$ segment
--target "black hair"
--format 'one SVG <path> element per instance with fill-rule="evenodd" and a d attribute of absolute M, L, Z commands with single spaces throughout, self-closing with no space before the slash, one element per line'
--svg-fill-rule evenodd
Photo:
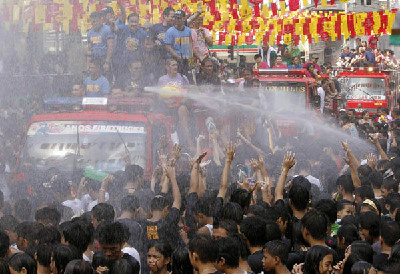
<path fill-rule="evenodd" d="M 23 267 L 27 270 L 27 274 L 36 274 L 36 264 L 34 260 L 28 255 L 25 253 L 16 253 L 9 258 L 7 262 L 8 262 L 9 267 L 16 271 L 21 271 Z"/>
<path fill-rule="evenodd" d="M 35 220 L 37 221 L 41 221 L 45 223 L 48 223 L 54 226 L 59 224 L 61 220 L 61 215 L 55 208 L 49 207 L 45 207 L 41 209 L 40 209 L 35 212 Z"/>
<path fill-rule="evenodd" d="M 288 259 L 289 251 L 290 250 L 287 244 L 280 240 L 274 240 L 269 242 L 268 242 L 264 245 L 263 249 L 263 253 L 265 251 L 269 253 L 271 255 L 275 257 L 276 256 L 280 258 L 282 264 L 285 265 L 286 265 Z"/>
<path fill-rule="evenodd" d="M 395 180 L 391 178 L 389 179 L 385 179 L 383 182 L 382 187 L 388 190 L 389 191 L 391 190 L 396 193 L 398 192 L 398 182 Z"/>
<path fill-rule="evenodd" d="M 132 257 L 129 259 L 123 258 L 116 261 L 113 265 L 111 272 L 111 274 L 139 274 L 140 270 L 140 266 L 138 261 L 134 258 Z"/>
<path fill-rule="evenodd" d="M 317 245 L 312 247 L 311 247 L 306 254 L 306 255 L 303 267 L 303 273 L 306 274 L 313 274 L 318 273 L 319 265 L 321 261 L 322 261 L 324 257 L 330 254 L 332 255 L 333 253 L 331 249 L 325 246 Z"/>
<path fill-rule="evenodd" d="M 172 253 L 173 251 L 171 246 L 168 242 L 162 241 L 155 241 L 149 245 L 148 249 L 153 248 L 155 248 L 158 252 L 164 256 L 164 258 L 171 258 Z"/>
<path fill-rule="evenodd" d="M 336 185 L 341 186 L 347 194 L 348 193 L 353 193 L 354 191 L 354 187 L 353 182 L 350 175 L 340 175 L 336 181 Z"/>
<path fill-rule="evenodd" d="M 177 247 L 172 254 L 171 259 L 171 267 L 172 273 L 177 274 L 193 274 L 193 267 L 191 264 L 189 256 L 189 252 L 187 248 L 188 247 Z"/>
<path fill-rule="evenodd" d="M 51 244 L 39 244 L 39 245 L 36 252 L 37 256 L 37 262 L 41 265 L 47 267 L 49 267 L 51 263 L 51 257 L 53 249 L 53 245 Z"/>
<path fill-rule="evenodd" d="M 359 223 L 361 228 L 364 229 L 368 230 L 371 237 L 379 237 L 380 233 L 380 217 L 374 212 L 369 211 L 363 213 L 359 215 Z"/>
<path fill-rule="evenodd" d="M 2 260 L 0 258 L 0 273 L 5 274 L 10 274 L 10 271 L 9 266 L 7 262 L 8 261 Z"/>
<path fill-rule="evenodd" d="M 349 215 L 347 217 L 346 215 L 343 219 L 342 218 L 340 223 L 341 225 L 352 224 L 358 227 L 358 221 L 354 215 Z"/>
<path fill-rule="evenodd" d="M 175 11 L 172 7 L 168 7 L 164 9 L 163 12 L 163 16 L 164 18 L 169 15 L 169 14 L 171 11 L 175 12 Z"/>
<path fill-rule="evenodd" d="M 90 263 L 82 259 L 77 259 L 70 261 L 65 268 L 65 270 L 64 274 L 93 274 L 94 272 L 92 267 Z"/>
<path fill-rule="evenodd" d="M 38 240 L 39 244 L 53 244 L 53 245 L 61 243 L 61 235 L 57 228 L 54 226 L 50 226 L 48 227 L 43 227 L 38 233 Z"/>
<path fill-rule="evenodd" d="M 368 177 L 372 172 L 372 168 L 369 166 L 365 164 L 366 165 L 360 165 L 357 169 L 357 173 L 358 171 L 359 176 L 364 177 Z"/>
<path fill-rule="evenodd" d="M 224 219 L 229 219 L 234 221 L 238 224 L 240 224 L 242 222 L 243 218 L 243 213 L 242 209 L 239 204 L 232 202 L 227 202 L 223 207 L 221 211 L 221 217 Z"/>
<path fill-rule="evenodd" d="M 336 206 L 337 212 L 343 210 L 346 205 L 353 205 L 353 202 L 350 201 L 345 199 L 341 199 L 336 202 Z"/>
<path fill-rule="evenodd" d="M 113 221 L 115 217 L 115 212 L 113 206 L 109 204 L 105 203 L 100 203 L 93 207 L 92 211 L 92 215 L 98 222 L 107 221 Z"/>
<path fill-rule="evenodd" d="M 15 232 L 16 229 L 18 225 L 19 224 L 17 219 L 12 215 L 6 215 L 1 218 L 0 219 L 0 230 L 5 230 Z"/>
<path fill-rule="evenodd" d="M 371 183 L 373 188 L 376 189 L 380 189 L 382 185 L 383 181 L 383 177 L 381 173 L 377 172 L 372 172 L 368 177 L 368 178 Z"/>
<path fill-rule="evenodd" d="M 31 219 L 32 211 L 32 206 L 31 202 L 27 199 L 19 199 L 21 200 L 17 200 L 14 206 L 14 214 L 16 218 L 21 220 L 24 221 L 28 221 Z"/>
<path fill-rule="evenodd" d="M 92 223 L 84 220 L 81 216 L 72 220 L 63 232 L 64 239 L 68 244 L 73 245 L 77 248 L 80 253 L 82 254 L 87 250 L 88 246 L 93 240 L 94 228 Z"/>
<path fill-rule="evenodd" d="M 217 218 L 217 219 L 214 220 L 213 225 L 213 229 L 223 228 L 224 229 L 227 231 L 227 235 L 229 236 L 238 233 L 238 229 L 237 224 L 235 221 L 228 219 L 222 219 L 222 220 Z"/>
<path fill-rule="evenodd" d="M 160 211 L 164 210 L 164 208 L 168 206 L 168 202 L 166 198 L 163 196 L 156 196 L 152 199 L 150 207 L 151 211 Z"/>
<path fill-rule="evenodd" d="M 275 240 L 281 239 L 282 236 L 281 233 L 279 225 L 275 222 L 271 220 L 267 220 L 266 223 L 265 228 L 266 226 L 266 232 L 265 243 L 270 241 Z"/>
<path fill-rule="evenodd" d="M 328 218 L 330 224 L 336 223 L 335 222 L 337 218 L 337 211 L 336 204 L 333 200 L 329 199 L 320 199 L 322 200 L 318 201 L 314 208 L 325 214 Z"/>
<path fill-rule="evenodd" d="M 90 19 L 100 19 L 102 18 L 102 14 L 99 12 L 92 12 L 90 15 Z"/>
<path fill-rule="evenodd" d="M 390 221 L 386 222 L 382 222 L 381 229 L 381 236 L 383 240 L 383 241 L 388 247 L 392 247 L 400 238 L 400 227 L 398 223 L 394 221 Z"/>
<path fill-rule="evenodd" d="M 378 170 L 382 169 L 386 171 L 387 170 L 392 168 L 393 166 L 391 161 L 387 160 L 379 160 L 377 164 L 377 168 Z"/>
<path fill-rule="evenodd" d="M 266 235 L 267 237 L 266 228 L 266 223 L 262 218 L 256 217 L 247 217 L 241 222 L 240 227 L 240 232 L 246 237 L 249 242 L 250 246 L 262 246 L 267 242 Z M 279 226 L 278 229 L 279 231 Z"/>
<path fill-rule="evenodd" d="M 99 237 L 99 242 L 101 245 L 104 244 L 122 244 L 127 240 L 126 238 L 126 234 L 123 223 L 118 222 L 111 222 L 107 221 L 102 223 L 101 223 L 97 229 L 97 230 Z"/>
<path fill-rule="evenodd" d="M 372 267 L 372 264 L 368 262 L 364 261 L 357 261 L 351 268 L 351 274 L 362 274 L 369 273 L 369 271 Z"/>
<path fill-rule="evenodd" d="M 261 205 L 257 204 L 255 205 L 251 205 L 247 211 L 247 216 L 251 214 L 253 214 L 255 216 L 261 217 L 265 219 L 266 217 L 267 219 L 266 212 L 266 208 Z M 277 219 L 276 217 L 275 221 Z"/>
<path fill-rule="evenodd" d="M 64 245 L 60 244 L 55 246 L 54 247 L 52 254 L 52 259 L 54 260 L 56 269 L 58 273 L 63 273 L 68 263 L 73 260 L 82 258 L 82 254 L 80 254 L 78 250 L 74 246 L 70 245 Z"/>
<path fill-rule="evenodd" d="M 239 243 L 237 239 L 233 237 L 228 237 L 224 238 L 218 238 L 217 242 L 219 249 L 219 260 L 223 258 L 225 259 L 225 264 L 230 268 L 237 268 L 239 265 L 240 256 L 239 247 Z"/>
<path fill-rule="evenodd" d="M 4 231 L 0 231 L 0 259 L 5 258 L 9 249 L 10 245 L 10 241 L 9 237 Z"/>
<path fill-rule="evenodd" d="M 216 243 L 210 236 L 206 235 L 196 235 L 189 241 L 189 245 L 188 245 L 190 253 L 196 253 L 199 257 L 200 261 L 203 263 L 215 263 L 218 259 L 218 253 L 219 251 L 218 246 Z"/>
<path fill-rule="evenodd" d="M 400 263 L 400 243 L 397 243 L 392 247 L 391 252 L 389 259 L 389 263 Z"/>
<path fill-rule="evenodd" d="M 132 212 L 137 210 L 140 206 L 139 201 L 137 197 L 133 195 L 129 195 L 125 197 L 121 200 L 121 211 L 128 211 Z"/>
<path fill-rule="evenodd" d="M 201 213 L 208 217 L 211 217 L 212 215 L 211 204 L 212 206 L 212 200 L 210 197 L 206 197 L 202 196 L 198 201 L 196 205 L 196 213 Z"/>
<path fill-rule="evenodd" d="M 230 200 L 232 202 L 239 204 L 242 209 L 243 213 L 246 214 L 251 201 L 251 196 L 252 196 L 250 192 L 244 189 L 240 188 L 239 189 L 235 189 L 231 195 Z"/>
<path fill-rule="evenodd" d="M 242 234 L 236 233 L 238 234 L 234 234 L 230 237 L 232 237 L 236 238 L 239 244 L 239 248 L 240 258 L 243 260 L 247 261 L 248 256 L 252 255 L 251 254 L 246 242 Z"/>
<path fill-rule="evenodd" d="M 124 171 L 127 180 L 130 181 L 136 181 L 139 177 L 143 176 L 144 172 L 143 168 L 141 166 L 137 165 L 127 165 L 125 169 L 125 173 Z M 139 59 L 138 61 L 140 61 Z"/>
<path fill-rule="evenodd" d="M 128 20 L 132 17 L 138 17 L 139 19 L 139 15 L 136 13 L 132 13 L 128 15 L 130 16 L 127 17 L 127 21 L 130 21 Z"/>
<path fill-rule="evenodd" d="M 310 197 L 309 190 L 304 185 L 297 183 L 295 184 L 294 185 L 292 181 L 292 185 L 289 191 L 289 198 L 292 203 L 293 207 L 294 207 L 298 210 L 304 210 L 306 209 L 309 202 Z M 299 176 L 295 178 L 295 179 L 299 177 L 303 176 Z"/>
<path fill-rule="evenodd" d="M 313 209 L 312 209 L 306 213 L 301 220 L 302 227 L 307 229 L 307 230 L 314 239 L 321 240 L 325 239 L 327 230 L 328 224 L 327 216 L 323 213 L 317 210 Z"/>
<path fill-rule="evenodd" d="M 345 224 L 340 227 L 337 232 L 337 237 L 340 239 L 344 239 L 346 245 L 350 245 L 352 242 L 360 240 L 358 229 L 354 224 Z"/>
<path fill-rule="evenodd" d="M 16 229 L 16 232 L 18 236 L 28 240 L 29 243 L 32 244 L 37 240 L 38 240 L 38 235 L 40 231 L 44 226 L 42 224 L 35 222 L 24 222 L 20 224 L 19 224 Z"/>
<path fill-rule="evenodd" d="M 258 59 L 256 58 L 261 58 L 261 54 L 255 54 L 254 56 L 254 60 Z"/>
<path fill-rule="evenodd" d="M 354 194 L 360 196 L 362 200 L 368 199 L 372 199 L 374 198 L 374 194 L 373 190 L 371 186 L 363 185 L 354 190 Z"/>
<path fill-rule="evenodd" d="M 400 194 L 392 192 L 388 194 L 385 199 L 385 204 L 388 204 L 389 206 L 389 212 L 392 213 L 393 213 L 396 208 L 400 208 Z"/>

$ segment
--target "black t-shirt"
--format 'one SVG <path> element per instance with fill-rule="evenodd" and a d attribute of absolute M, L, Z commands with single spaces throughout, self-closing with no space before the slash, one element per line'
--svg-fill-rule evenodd
<path fill-rule="evenodd" d="M 373 256 L 373 266 L 378 270 L 383 270 L 383 268 L 387 265 L 389 256 L 388 254 L 380 253 L 378 254 Z"/>
<path fill-rule="evenodd" d="M 103 266 L 108 268 L 110 270 L 110 274 L 111 272 L 115 261 L 109 261 L 101 251 L 97 252 L 93 255 L 92 266 L 95 271 L 99 266 Z M 121 259 L 125 259 L 129 261 L 136 262 L 139 264 L 135 258 L 130 255 L 126 253 L 124 253 Z"/>
<path fill-rule="evenodd" d="M 256 252 L 249 256 L 247 260 L 248 264 L 254 273 L 261 273 L 263 270 L 262 260 L 263 258 L 263 253 L 261 249 L 260 251 L 256 251 Z"/>
<path fill-rule="evenodd" d="M 142 239 L 143 237 L 143 230 L 140 224 L 137 222 L 130 219 L 117 219 L 117 222 L 119 222 L 123 224 L 128 228 L 130 236 L 127 242 L 130 246 L 134 248 L 140 253 L 144 252 L 143 247 Z"/>

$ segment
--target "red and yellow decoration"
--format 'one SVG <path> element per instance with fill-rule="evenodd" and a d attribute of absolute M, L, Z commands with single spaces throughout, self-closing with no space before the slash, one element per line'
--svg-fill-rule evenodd
<path fill-rule="evenodd" d="M 315 12 L 300 10 L 300 1 L 306 6 L 314 3 L 317 7 L 318 0 L 288 0 L 288 6 L 284 0 L 274 1 L 270 0 L 268 4 L 262 4 L 263 0 L 242 0 L 241 5 L 237 4 L 237 0 L 202 0 L 204 15 L 204 26 L 212 32 L 215 42 L 218 36 L 218 43 L 227 45 L 260 44 L 261 42 L 273 44 L 278 44 L 283 40 L 286 44 L 303 42 L 307 40 L 316 42 L 323 41 L 336 41 L 345 38 L 375 34 L 381 35 L 390 34 L 397 10 L 362 13 L 327 12 Z M 62 31 L 66 33 L 86 33 L 91 27 L 89 17 L 92 12 L 99 11 L 106 6 L 111 6 L 118 15 L 119 11 L 117 0 L 110 3 L 92 0 L 55 0 L 51 2 L 46 0 L 0 0 L 0 23 L 6 30 L 17 30 L 22 29 L 23 32 L 46 30 Z M 162 10 L 169 6 L 192 13 L 197 11 L 197 0 L 119 0 L 126 8 L 128 14 L 134 12 L 138 13 L 142 24 L 147 21 L 155 24 L 161 22 Z M 340 2 L 345 3 L 349 0 L 331 0 L 330 5 Z M 321 0 L 320 5 L 324 7 L 328 6 L 327 0 Z"/>

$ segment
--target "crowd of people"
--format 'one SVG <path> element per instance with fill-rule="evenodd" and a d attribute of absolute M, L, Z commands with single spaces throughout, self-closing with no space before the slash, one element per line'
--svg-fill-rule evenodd
<path fill-rule="evenodd" d="M 393 51 L 389 49 L 383 50 L 378 48 L 378 44 L 379 36 L 375 35 L 371 35 L 367 41 L 362 41 L 360 37 L 356 39 L 356 47 L 353 49 L 351 49 L 347 46 L 344 47 L 337 63 L 338 67 L 361 67 L 378 66 L 382 69 L 398 69 L 398 63 Z"/>
<path fill-rule="evenodd" d="M 397 273 L 400 266 L 400 198 L 399 190 L 400 170 L 400 109 L 379 108 L 376 116 L 366 112 L 358 118 L 354 109 L 339 113 L 338 121 L 324 112 L 325 105 L 333 98 L 341 95 L 338 83 L 329 78 L 330 64 L 318 65 L 318 56 L 313 55 L 310 62 L 302 63 L 301 53 L 295 45 L 275 48 L 265 44 L 254 57 L 254 67 L 243 69 L 243 82 L 228 82 L 232 72 L 206 48 L 212 43 L 210 34 L 202 25 L 201 11 L 188 17 L 184 12 L 166 8 L 163 13 L 163 24 L 139 27 L 139 16 L 131 13 L 126 19 L 124 9 L 116 20 L 112 8 L 107 7 L 101 12 L 90 15 L 93 27 L 88 33 L 88 76 L 84 81 L 76 80 L 70 96 L 146 97 L 164 102 L 158 109 L 173 117 L 180 143 L 169 150 L 168 137 L 157 140 L 161 145 L 152 175 L 148 179 L 142 167 L 130 162 L 130 154 L 125 156 L 125 169 L 96 180 L 80 175 L 69 178 L 54 168 L 42 175 L 26 173 L 23 181 L 16 182 L 7 177 L 16 161 L 19 141 L 32 114 L 41 111 L 41 105 L 33 101 L 24 109 L 9 104 L 7 111 L 3 111 L 0 125 L 6 141 L 1 144 L 2 170 L 0 185 L 0 273 L 56 274 L 129 273 L 175 274 L 206 273 L 289 273 L 320 274 Z M 260 93 L 260 81 L 254 78 L 252 68 L 307 68 L 307 76 L 321 82 L 317 93 L 321 98 L 320 113 L 306 112 L 306 122 L 293 137 L 277 133 L 279 122 L 262 112 L 266 100 Z M 182 89 L 190 84 L 203 86 L 199 93 L 212 94 L 207 100 L 192 101 L 179 97 L 158 96 L 144 87 L 155 86 Z M 206 114 L 203 120 L 204 128 L 196 128 L 194 107 Z M 222 101 L 217 95 L 232 94 L 231 89 L 240 97 L 229 97 L 229 102 Z M 329 124 L 329 130 L 319 129 L 319 124 Z M 224 112 L 225 103 L 230 111 Z"/>

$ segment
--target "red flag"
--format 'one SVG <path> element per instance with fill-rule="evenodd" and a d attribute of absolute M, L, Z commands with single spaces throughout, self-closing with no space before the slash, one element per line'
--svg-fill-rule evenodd
<path fill-rule="evenodd" d="M 289 0 L 289 10 L 291 11 L 295 11 L 299 10 L 300 6 L 299 4 L 299 0 Z"/>
<path fill-rule="evenodd" d="M 277 4 L 275 3 L 271 3 L 271 8 L 273 15 L 273 16 L 277 16 L 278 12 L 277 14 L 278 9 L 277 8 Z"/>

